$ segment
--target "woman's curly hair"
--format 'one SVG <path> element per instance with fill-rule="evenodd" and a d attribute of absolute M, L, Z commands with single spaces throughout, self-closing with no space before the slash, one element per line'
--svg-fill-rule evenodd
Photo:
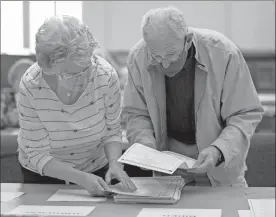
<path fill-rule="evenodd" d="M 38 64 L 42 67 L 52 68 L 64 63 L 70 58 L 70 61 L 74 61 L 77 65 L 81 66 L 85 66 L 91 61 L 91 57 L 94 51 L 99 45 L 86 25 L 84 25 L 81 21 L 74 17 L 66 15 L 60 16 L 53 16 L 46 20 L 43 24 L 38 30 L 36 34 L 36 53 Z"/>

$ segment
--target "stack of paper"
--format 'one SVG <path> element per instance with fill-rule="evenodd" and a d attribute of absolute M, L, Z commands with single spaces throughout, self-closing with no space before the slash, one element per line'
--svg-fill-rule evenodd
<path fill-rule="evenodd" d="M 273 198 L 269 199 L 248 199 L 249 207 L 250 205 L 251 216 L 254 217 L 275 217 L 275 199 Z"/>
<path fill-rule="evenodd" d="M 112 192 L 115 193 L 114 198 L 115 203 L 150 203 L 169 204 L 173 204 L 177 202 L 180 198 L 182 189 L 185 185 L 184 180 L 179 176 L 164 176 L 160 177 L 136 177 L 131 179 L 138 189 L 134 192 L 129 192 L 125 189 L 121 183 L 113 186 Z"/>
<path fill-rule="evenodd" d="M 143 168 L 168 174 L 173 174 L 177 168 L 181 168 L 183 169 L 192 168 L 196 160 L 176 153 L 165 151 L 167 152 L 161 152 L 138 143 L 136 143 L 126 150 L 126 152 L 119 158 L 118 162 L 131 165 L 136 166 Z"/>

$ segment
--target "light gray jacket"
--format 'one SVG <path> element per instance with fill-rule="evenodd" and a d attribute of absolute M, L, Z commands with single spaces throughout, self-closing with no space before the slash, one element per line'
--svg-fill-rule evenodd
<path fill-rule="evenodd" d="M 211 172 L 207 174 L 213 186 L 247 186 L 245 181 L 244 174 L 247 168 L 245 162 L 250 145 L 250 140 L 255 131 L 256 127 L 262 119 L 263 109 L 260 102 L 247 65 L 239 49 L 227 38 L 221 34 L 212 30 L 189 28 L 189 31 L 193 33 L 193 42 L 196 48 L 195 93 L 195 106 L 196 134 L 197 147 L 199 152 L 211 145 L 217 146 L 222 152 L 226 161 Z M 168 149 L 166 122 L 166 105 L 165 76 L 150 64 L 149 52 L 144 41 L 140 40 L 131 51 L 128 60 L 128 65 L 129 75 L 124 94 L 124 105 L 123 114 L 127 121 L 127 137 L 130 144 L 139 143 L 147 145 L 162 151 Z"/>

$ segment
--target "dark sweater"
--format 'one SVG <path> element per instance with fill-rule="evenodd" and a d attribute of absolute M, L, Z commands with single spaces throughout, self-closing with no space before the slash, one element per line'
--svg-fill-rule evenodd
<path fill-rule="evenodd" d="M 195 56 L 195 48 L 193 44 L 190 49 L 189 48 L 187 59 L 184 66 L 180 72 L 173 77 L 165 76 L 166 94 L 167 125 L 168 136 L 181 142 L 187 144 L 196 144 L 195 131 L 194 97 L 195 64 L 196 63 Z"/>

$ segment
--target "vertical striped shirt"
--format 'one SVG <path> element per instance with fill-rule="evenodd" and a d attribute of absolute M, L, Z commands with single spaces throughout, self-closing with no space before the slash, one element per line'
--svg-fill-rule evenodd
<path fill-rule="evenodd" d="M 120 101 L 121 97 L 120 84 L 117 73 L 109 63 L 96 55 L 95 63 L 88 72 L 88 83 L 82 94 L 74 104 L 70 105 L 63 104 L 44 79 L 42 75 L 42 71 L 36 62 L 26 71 L 21 80 L 17 106 L 20 119 L 20 131 L 18 136 L 19 154 L 19 161 L 23 167 L 43 175 L 43 169 L 49 160 L 55 159 L 81 171 L 90 172 L 96 171 L 108 163 L 104 150 L 104 145 L 113 142 L 122 142 L 120 122 L 120 116 L 121 110 Z"/>

